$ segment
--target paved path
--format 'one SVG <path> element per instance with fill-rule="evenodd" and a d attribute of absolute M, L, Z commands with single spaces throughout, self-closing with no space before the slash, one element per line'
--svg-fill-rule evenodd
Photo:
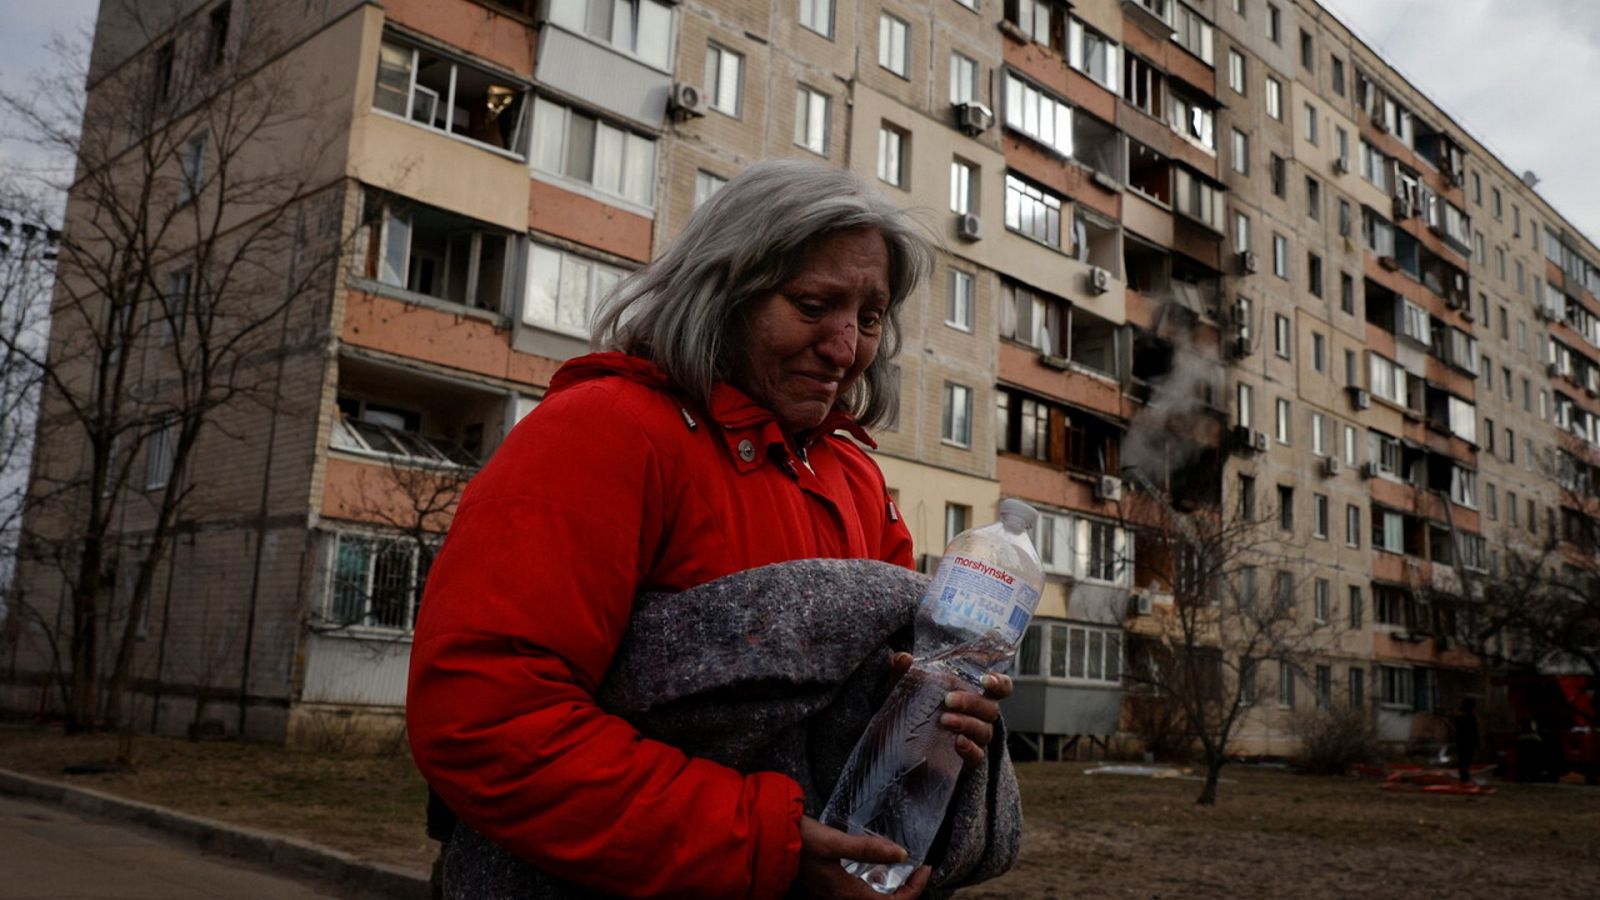
<path fill-rule="evenodd" d="M 58 808 L 0 794 L 0 897 L 4 900 L 262 900 L 311 900 L 338 896 L 319 892 L 301 883 L 261 873 L 234 860 L 207 855 L 182 844 L 166 842 L 145 829 L 87 819 Z"/>

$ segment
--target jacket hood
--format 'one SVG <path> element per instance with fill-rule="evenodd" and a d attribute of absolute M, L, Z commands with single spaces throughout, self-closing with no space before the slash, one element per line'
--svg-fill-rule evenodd
<path fill-rule="evenodd" d="M 644 358 L 616 351 L 590 353 L 568 360 L 552 377 L 546 397 L 551 397 L 564 390 L 585 382 L 608 377 L 620 377 L 670 396 L 686 408 L 691 405 L 657 364 Z M 710 409 L 703 411 L 715 422 L 733 428 L 757 428 L 769 424 L 776 429 L 777 423 L 774 415 L 737 388 L 725 383 L 717 383 L 710 399 Z M 808 437 L 806 442 L 841 429 L 875 450 L 877 444 L 848 412 L 835 408 Z"/>

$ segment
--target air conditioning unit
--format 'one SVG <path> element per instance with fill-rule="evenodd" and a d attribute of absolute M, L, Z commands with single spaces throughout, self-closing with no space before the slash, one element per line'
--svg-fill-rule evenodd
<path fill-rule="evenodd" d="M 1113 476 L 1101 476 L 1095 486 L 1095 499 L 1105 501 L 1120 501 L 1122 496 L 1122 483 L 1120 479 Z"/>
<path fill-rule="evenodd" d="M 1098 267 L 1091 267 L 1088 274 L 1087 281 L 1088 288 L 1091 293 L 1102 294 L 1110 290 L 1111 286 L 1111 275 L 1108 270 Z"/>
<path fill-rule="evenodd" d="M 1363 479 L 1372 479 L 1378 477 L 1378 468 L 1376 463 L 1370 461 L 1363 464 L 1360 469 L 1360 474 Z"/>
<path fill-rule="evenodd" d="M 701 117 L 705 115 L 705 96 L 698 86 L 684 82 L 674 82 L 671 87 L 668 100 L 669 109 L 681 118 Z"/>
<path fill-rule="evenodd" d="M 1253 446 L 1253 438 L 1251 429 L 1243 425 L 1237 425 L 1232 427 L 1230 434 L 1234 446 L 1244 449 L 1251 449 Z"/>
<path fill-rule="evenodd" d="M 1340 474 L 1342 468 L 1340 459 L 1332 456 L 1322 458 L 1320 466 L 1320 472 L 1323 477 L 1334 477 Z"/>
<path fill-rule="evenodd" d="M 1336 157 L 1333 162 L 1332 167 L 1334 172 L 1339 175 L 1349 174 L 1350 170 L 1350 165 L 1348 159 L 1344 157 Z"/>
<path fill-rule="evenodd" d="M 1355 386 L 1351 386 L 1346 389 L 1349 393 L 1352 407 L 1357 410 L 1368 410 L 1371 406 L 1371 393 L 1366 389 Z"/>
<path fill-rule="evenodd" d="M 963 102 L 955 105 L 958 128 L 968 135 L 977 135 L 988 129 L 993 123 L 993 113 L 984 104 L 973 102 Z"/>
<path fill-rule="evenodd" d="M 1258 452 L 1267 452 L 1269 445 L 1268 437 L 1264 432 L 1258 431 L 1253 434 L 1254 444 L 1254 449 Z"/>
<path fill-rule="evenodd" d="M 1536 318 L 1541 321 L 1547 321 L 1551 318 L 1549 308 L 1542 303 L 1536 305 L 1535 312 Z"/>
<path fill-rule="evenodd" d="M 1561 373 L 1559 364 L 1555 363 L 1549 363 L 1547 366 L 1547 377 L 1554 378 L 1560 377 Z"/>
<path fill-rule="evenodd" d="M 1409 198 L 1402 196 L 1397 196 L 1393 198 L 1393 207 L 1392 205 L 1393 216 L 1397 221 L 1410 218 L 1413 214 L 1413 207 Z"/>
<path fill-rule="evenodd" d="M 1245 358 L 1251 355 L 1253 348 L 1251 340 L 1247 337 L 1241 336 L 1233 339 L 1228 342 L 1228 346 L 1234 358 L 1239 359 Z"/>
<path fill-rule="evenodd" d="M 1397 271 L 1400 267 L 1399 261 L 1395 257 L 1386 255 L 1378 257 L 1378 262 L 1381 267 L 1389 271 Z"/>
<path fill-rule="evenodd" d="M 1259 259 L 1257 254 L 1253 251 L 1243 251 L 1238 254 L 1239 267 L 1241 271 L 1246 274 L 1255 274 L 1259 269 Z"/>
<path fill-rule="evenodd" d="M 1132 596 L 1130 605 L 1134 615 L 1147 616 L 1152 614 L 1153 606 L 1153 601 L 1149 594 L 1143 593 L 1137 593 Z"/>
<path fill-rule="evenodd" d="M 967 213 L 957 216 L 956 227 L 958 236 L 967 241 L 976 241 L 981 239 L 982 235 L 981 219 L 976 215 Z"/>

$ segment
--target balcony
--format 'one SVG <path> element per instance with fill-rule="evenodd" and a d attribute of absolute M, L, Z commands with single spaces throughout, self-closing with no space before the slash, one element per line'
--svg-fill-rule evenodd
<path fill-rule="evenodd" d="M 510 402 L 506 392 L 460 379 L 431 374 L 396 363 L 348 353 L 339 360 L 336 418 L 330 434 L 330 447 L 342 453 L 401 466 L 440 469 L 475 469 L 488 457 L 526 406 Z"/>
<path fill-rule="evenodd" d="M 380 291 L 403 299 L 438 302 L 488 312 L 497 317 L 510 307 L 509 297 L 514 294 L 514 238 L 511 233 L 468 218 L 390 194 L 369 190 L 365 197 L 364 229 L 357 242 L 365 245 L 363 276 L 380 287 Z"/>

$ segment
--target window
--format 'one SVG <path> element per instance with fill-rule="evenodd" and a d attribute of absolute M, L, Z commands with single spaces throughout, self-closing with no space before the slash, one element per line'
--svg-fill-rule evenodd
<path fill-rule="evenodd" d="M 1282 199 L 1287 199 L 1286 174 L 1286 160 L 1276 154 L 1270 154 L 1270 166 L 1271 188 L 1274 195 Z"/>
<path fill-rule="evenodd" d="M 1320 182 L 1312 176 L 1307 176 L 1305 183 L 1306 188 L 1307 216 L 1313 220 L 1320 220 L 1320 213 L 1322 206 L 1321 190 Z M 1320 296 L 1320 289 L 1317 294 Z"/>
<path fill-rule="evenodd" d="M 1275 43 L 1281 44 L 1282 33 L 1281 26 L 1281 11 L 1275 4 L 1267 3 L 1267 11 L 1266 28 L 1269 39 Z"/>
<path fill-rule="evenodd" d="M 1236 50 L 1230 49 L 1228 53 L 1228 85 L 1233 91 L 1242 95 L 1246 93 L 1247 78 L 1246 69 L 1246 61 L 1243 55 Z"/>
<path fill-rule="evenodd" d="M 946 324 L 961 330 L 970 332 L 973 326 L 974 288 L 975 283 L 972 274 L 954 268 L 950 269 L 949 294 L 946 313 Z"/>
<path fill-rule="evenodd" d="M 1329 455 L 1325 436 L 1326 426 L 1326 417 L 1319 411 L 1313 411 L 1311 415 L 1311 424 L 1312 446 L 1314 455 L 1321 457 Z"/>
<path fill-rule="evenodd" d="M 1144 60 L 1130 53 L 1124 53 L 1125 67 L 1122 92 L 1125 99 L 1131 104 L 1145 113 L 1159 118 L 1163 116 L 1165 111 L 1163 98 L 1164 76 Z"/>
<path fill-rule="evenodd" d="M 1304 107 L 1304 134 L 1306 141 L 1315 147 L 1319 141 L 1318 112 L 1314 105 L 1307 102 Z"/>
<path fill-rule="evenodd" d="M 909 69 L 909 25 L 904 21 L 887 13 L 881 13 L 880 18 L 878 60 L 879 66 L 903 78 L 907 77 Z"/>
<path fill-rule="evenodd" d="M 1327 496 L 1322 494 L 1313 494 L 1313 537 L 1324 540 L 1328 539 L 1329 521 L 1329 501 Z M 1325 613 L 1318 620 L 1326 621 Z M 1321 598 L 1326 602 L 1326 597 Z"/>
<path fill-rule="evenodd" d="M 971 103 L 976 101 L 978 94 L 978 76 L 979 68 L 976 61 L 958 52 L 952 52 L 950 60 L 950 102 L 954 104 Z"/>
<path fill-rule="evenodd" d="M 1249 136 L 1237 129 L 1232 129 L 1231 162 L 1233 170 L 1242 174 L 1248 174 L 1249 168 Z"/>
<path fill-rule="evenodd" d="M 598 304 L 626 275 L 625 271 L 538 243 L 530 243 L 528 286 L 522 318 L 525 324 L 587 338 L 593 313 Z"/>
<path fill-rule="evenodd" d="M 704 170 L 698 170 L 696 174 L 693 204 L 696 210 L 723 186 L 727 183 L 727 179 Z"/>
<path fill-rule="evenodd" d="M 978 208 L 976 194 L 977 180 L 974 166 L 959 159 L 952 159 L 950 173 L 950 211 L 960 214 L 971 214 Z"/>
<path fill-rule="evenodd" d="M 1492 215 L 1496 221 L 1501 221 L 1503 216 L 1502 199 L 1501 194 L 1498 188 L 1491 189 L 1491 211 Z"/>
<path fill-rule="evenodd" d="M 621 52 L 634 56 L 658 69 L 670 71 L 673 37 L 672 4 L 661 0 L 614 0 L 610 3 L 596 3 L 583 0 L 550 0 L 548 11 L 549 21 L 575 33 L 584 34 Z"/>
<path fill-rule="evenodd" d="M 1361 531 L 1360 508 L 1353 504 L 1346 504 L 1346 545 L 1355 549 L 1360 547 L 1360 535 Z"/>
<path fill-rule="evenodd" d="M 1351 467 L 1356 466 L 1358 461 L 1357 440 L 1357 429 L 1351 425 L 1344 425 L 1343 430 L 1343 453 L 1345 464 Z"/>
<path fill-rule="evenodd" d="M 833 10 L 833 0 L 799 0 L 799 22 L 803 26 L 826 37 L 832 38 Z"/>
<path fill-rule="evenodd" d="M 1060 224 L 1062 200 L 1055 195 L 1047 192 L 1008 173 L 1006 179 L 1006 191 L 1005 214 L 1007 227 L 1037 241 L 1057 248 L 1061 247 L 1061 231 Z"/>
<path fill-rule="evenodd" d="M 1373 536 L 1372 543 L 1374 548 L 1392 553 L 1399 554 L 1404 552 L 1403 516 L 1399 513 L 1374 506 L 1372 513 L 1373 521 Z"/>
<path fill-rule="evenodd" d="M 1348 171 L 1350 156 L 1349 134 L 1342 126 L 1335 126 L 1336 144 L 1335 142 L 1336 158 Z M 1349 206 L 1348 202 L 1341 199 L 1340 203 L 1344 213 L 1341 217 L 1341 233 L 1345 235 L 1349 234 L 1350 217 L 1348 212 Z"/>
<path fill-rule="evenodd" d="M 1418 701 L 1425 688 L 1426 678 L 1414 679 L 1414 674 L 1421 674 L 1427 670 L 1385 665 L 1378 665 L 1379 683 L 1379 702 L 1384 706 L 1424 711 L 1428 705 L 1418 706 Z"/>
<path fill-rule="evenodd" d="M 1085 577 L 1089 579 L 1116 583 L 1123 568 L 1118 551 L 1124 539 L 1120 529 L 1109 523 L 1089 520 L 1084 522 L 1087 527 L 1087 541 L 1088 553 Z"/>
<path fill-rule="evenodd" d="M 202 66 L 207 69 L 212 69 L 222 64 L 226 58 L 230 28 L 231 11 L 229 2 L 224 2 L 215 7 L 208 15 L 206 41 L 202 62 Z"/>
<path fill-rule="evenodd" d="M 1282 83 L 1272 76 L 1267 76 L 1265 81 L 1266 85 L 1266 113 L 1274 119 L 1281 121 L 1283 117 L 1282 102 Z"/>
<path fill-rule="evenodd" d="M 1334 93 L 1340 96 L 1345 96 L 1345 79 L 1344 60 L 1337 56 L 1330 56 L 1332 88 Z"/>
<path fill-rule="evenodd" d="M 1300 53 L 1302 66 L 1308 70 L 1314 70 L 1314 43 L 1312 35 L 1303 29 L 1299 32 L 1300 40 Z"/>
<path fill-rule="evenodd" d="M 1177 211 L 1210 227 L 1220 234 L 1224 229 L 1224 196 L 1222 191 L 1182 166 L 1173 171 L 1174 197 L 1174 206 Z"/>
<path fill-rule="evenodd" d="M 145 490 L 155 490 L 167 487 L 172 472 L 176 422 L 167 421 L 151 432 L 147 439 L 146 456 Z"/>
<path fill-rule="evenodd" d="M 1313 616 L 1315 621 L 1319 623 L 1325 623 L 1329 621 L 1331 616 L 1331 585 L 1327 579 L 1318 577 L 1313 581 Z M 1319 670 L 1325 668 L 1319 666 Z"/>
<path fill-rule="evenodd" d="M 1351 666 L 1348 673 L 1348 691 L 1349 705 L 1353 708 L 1359 709 L 1365 706 L 1364 687 L 1364 679 L 1365 671 L 1360 668 Z M 1359 627 L 1359 624 L 1352 627 Z"/>
<path fill-rule="evenodd" d="M 174 68 L 175 64 L 175 43 L 169 40 L 157 49 L 154 56 L 154 87 L 155 99 L 159 102 L 170 100 L 172 93 Z"/>
<path fill-rule="evenodd" d="M 334 536 L 333 558 L 330 575 L 328 616 L 340 625 L 408 631 L 413 627 L 431 553 L 423 553 L 418 541 L 405 538 L 386 538 L 339 533 Z"/>
<path fill-rule="evenodd" d="M 1180 46 L 1199 58 L 1208 65 L 1214 65 L 1214 27 L 1182 2 L 1174 2 L 1172 24 L 1175 31 L 1173 39 Z"/>
<path fill-rule="evenodd" d="M 1482 200 L 1481 179 L 1479 173 L 1471 172 L 1471 178 L 1473 201 L 1476 205 L 1482 205 Z"/>
<path fill-rule="evenodd" d="M 1120 632 L 1052 622 L 1035 622 L 1028 627 L 1018 652 L 1016 666 L 1017 674 L 1109 684 L 1120 684 L 1122 668 L 1122 636 Z"/>
<path fill-rule="evenodd" d="M 1323 296 L 1323 281 L 1322 258 L 1314 253 L 1308 253 L 1307 280 L 1307 290 L 1314 296 L 1319 297 Z M 1317 372 L 1325 371 L 1325 367 L 1318 365 Z"/>
<path fill-rule="evenodd" d="M 1370 354 L 1370 388 L 1372 395 L 1402 407 L 1407 406 L 1408 388 L 1406 371 L 1392 361 L 1375 354 Z"/>
<path fill-rule="evenodd" d="M 944 542 L 946 547 L 955 540 L 957 536 L 964 532 L 970 527 L 972 508 L 967 505 L 952 503 L 945 503 L 944 530 Z"/>
<path fill-rule="evenodd" d="M 1114 93 L 1118 91 L 1118 76 L 1121 70 L 1118 46 L 1107 37 L 1087 27 L 1074 17 L 1069 23 L 1068 49 L 1069 65 Z"/>
<path fill-rule="evenodd" d="M 1006 20 L 1013 24 L 1028 38 L 1038 43 L 1059 49 L 1061 38 L 1057 30 L 1059 11 L 1054 3 L 1047 0 L 1009 0 L 1004 4 Z"/>
<path fill-rule="evenodd" d="M 1353 276 L 1346 272 L 1340 272 L 1340 310 L 1347 314 L 1354 315 L 1355 311 L 1354 296 L 1355 292 Z M 1356 383 L 1353 377 L 1347 382 L 1351 384 Z M 1349 207 L 1341 207 L 1346 210 Z"/>
<path fill-rule="evenodd" d="M 1061 100 L 1008 72 L 1006 78 L 1006 125 L 1052 148 L 1063 156 L 1071 157 L 1073 151 L 1071 107 Z"/>
<path fill-rule="evenodd" d="M 829 115 L 830 98 L 826 95 L 802 84 L 797 91 L 794 143 L 820 155 L 827 155 L 828 149 Z"/>
<path fill-rule="evenodd" d="M 373 107 L 458 138 L 521 154 L 523 144 L 522 133 L 526 92 L 521 86 L 507 83 L 494 74 L 424 50 L 384 40 L 380 49 Z"/>
<path fill-rule="evenodd" d="M 971 410 L 972 398 L 970 388 L 962 385 L 946 382 L 944 386 L 941 437 L 943 441 L 962 447 L 969 447 L 971 443 Z"/>
<path fill-rule="evenodd" d="M 368 195 L 366 215 L 369 236 L 367 277 L 388 285 L 441 300 L 496 312 L 503 308 L 507 284 L 513 270 L 511 235 L 444 211 L 373 193 Z"/>
<path fill-rule="evenodd" d="M 1295 705 L 1294 665 L 1285 660 L 1280 660 L 1278 668 L 1278 705 L 1282 708 L 1293 709 Z"/>
<path fill-rule="evenodd" d="M 590 185 L 600 192 L 647 208 L 653 206 L 656 157 L 656 143 L 650 139 L 540 97 L 534 104 L 534 170 Z"/>
<path fill-rule="evenodd" d="M 192 269 L 185 268 L 171 273 L 168 278 L 167 288 L 160 297 L 160 313 L 162 320 L 160 344 L 166 346 L 175 343 L 183 337 L 187 318 L 189 301 L 193 288 Z"/>
<path fill-rule="evenodd" d="M 1485 510 L 1487 515 L 1490 520 L 1498 520 L 1498 493 L 1495 485 L 1491 483 L 1486 483 L 1485 488 Z"/>
<path fill-rule="evenodd" d="M 1243 213 L 1235 211 L 1233 215 L 1234 226 L 1233 231 L 1234 251 L 1240 253 L 1249 252 L 1251 245 L 1251 223 L 1249 217 Z"/>
<path fill-rule="evenodd" d="M 713 44 L 708 44 L 706 54 L 705 77 L 707 99 L 711 108 L 737 118 L 741 113 L 742 78 L 743 60 L 742 55 Z"/>
<path fill-rule="evenodd" d="M 1315 687 L 1317 703 L 1319 707 L 1325 708 L 1331 705 L 1332 685 L 1331 667 L 1327 665 L 1316 665 L 1315 670 Z M 1318 621 L 1327 621 L 1325 617 Z"/>
<path fill-rule="evenodd" d="M 1364 602 L 1360 586 L 1348 586 L 1348 620 L 1350 629 L 1357 629 L 1362 628 L 1364 608 Z M 1359 670 L 1352 669 L 1352 675 L 1359 674 Z"/>
<path fill-rule="evenodd" d="M 1253 476 L 1241 474 L 1238 477 L 1239 493 L 1238 497 L 1239 503 L 1239 517 L 1245 522 L 1252 522 L 1255 517 L 1255 480 Z"/>
<path fill-rule="evenodd" d="M 1281 530 L 1290 532 L 1294 531 L 1294 522 L 1293 487 L 1280 485 L 1277 488 L 1279 526 Z"/>
<path fill-rule="evenodd" d="M 1215 111 L 1209 104 L 1213 101 L 1201 94 L 1193 94 L 1174 83 L 1169 84 L 1167 118 L 1168 124 L 1174 132 L 1190 142 L 1212 152 L 1216 151 L 1215 132 Z"/>
<path fill-rule="evenodd" d="M 877 165 L 877 174 L 879 179 L 894 186 L 906 188 L 906 158 L 910 135 L 887 123 L 880 124 Z"/>
<path fill-rule="evenodd" d="M 180 160 L 180 183 L 178 201 L 180 205 L 190 202 L 201 192 L 205 183 L 205 156 L 208 140 L 208 132 L 202 132 L 190 138 L 184 145 L 183 155 Z"/>
<path fill-rule="evenodd" d="M 1319 332 L 1312 332 L 1312 357 L 1313 367 L 1316 372 L 1325 373 L 1327 364 L 1326 353 L 1326 337 Z"/>
<path fill-rule="evenodd" d="M 1280 357 L 1288 360 L 1291 356 L 1292 338 L 1292 332 L 1290 320 L 1282 314 L 1274 314 L 1274 351 Z"/>
<path fill-rule="evenodd" d="M 1280 234 L 1274 234 L 1273 239 L 1274 259 L 1273 257 L 1274 274 L 1281 279 L 1288 280 L 1289 276 L 1288 269 L 1288 241 L 1286 237 Z"/>

